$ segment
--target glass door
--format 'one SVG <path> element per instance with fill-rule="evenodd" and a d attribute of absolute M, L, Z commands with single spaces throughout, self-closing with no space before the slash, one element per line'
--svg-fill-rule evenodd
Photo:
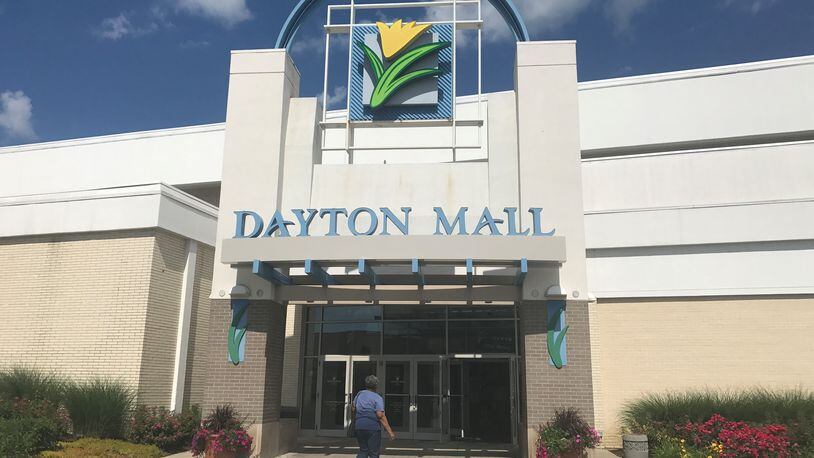
<path fill-rule="evenodd" d="M 334 357 L 326 356 L 321 363 L 318 402 L 318 415 L 319 421 L 318 434 L 326 436 L 344 436 L 349 422 L 348 413 L 348 387 L 349 357 Z"/>
<path fill-rule="evenodd" d="M 358 392 L 365 389 L 364 379 L 368 376 L 377 374 L 377 363 L 368 356 L 336 356 L 331 355 L 321 358 L 319 381 L 317 397 L 318 403 L 318 411 L 317 415 L 319 419 L 318 435 L 325 436 L 346 436 L 351 422 L 351 404 Z"/>
<path fill-rule="evenodd" d="M 465 390 L 464 385 L 466 382 L 463 372 L 463 362 L 460 360 L 448 360 L 446 367 L 445 388 L 447 391 L 447 402 L 446 411 L 448 438 L 454 440 L 460 440 L 465 437 L 464 422 L 466 415 L 464 409 L 467 404 L 464 394 Z"/>
<path fill-rule="evenodd" d="M 384 388 L 385 410 L 389 422 L 397 437 L 403 439 L 415 439 L 440 440 L 442 431 L 441 401 L 442 397 L 441 386 L 441 364 L 439 360 L 415 359 L 392 359 L 385 362 Z"/>
<path fill-rule="evenodd" d="M 449 439 L 454 440 L 476 441 L 494 444 L 517 444 L 517 424 L 519 412 L 516 385 L 517 358 L 495 358 L 455 358 L 448 360 L 445 371 L 446 411 L 448 424 L 446 429 Z"/>
<path fill-rule="evenodd" d="M 411 387 L 412 383 L 411 370 L 411 361 L 388 361 L 384 363 L 385 368 L 384 389 L 385 413 L 389 423 L 398 438 L 411 438 Z"/>
<path fill-rule="evenodd" d="M 414 439 L 441 440 L 442 428 L 441 401 L 441 362 L 437 360 L 433 361 L 424 361 L 418 360 L 413 362 L 416 376 L 413 388 L 413 403 L 412 408 Z"/>

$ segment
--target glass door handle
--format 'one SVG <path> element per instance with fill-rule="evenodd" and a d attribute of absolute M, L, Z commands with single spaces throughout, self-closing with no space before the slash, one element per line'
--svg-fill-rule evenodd
<path fill-rule="evenodd" d="M 412 412 L 416 412 L 418 411 L 418 407 L 414 404 L 411 404 L 409 408 L 409 411 Z"/>

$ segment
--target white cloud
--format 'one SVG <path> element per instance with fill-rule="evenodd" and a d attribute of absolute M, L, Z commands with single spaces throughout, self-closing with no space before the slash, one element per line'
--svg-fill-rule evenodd
<path fill-rule="evenodd" d="M 735 6 L 747 11 L 752 14 L 756 14 L 762 11 L 776 3 L 776 0 L 724 0 L 724 6 Z"/>
<path fill-rule="evenodd" d="M 324 58 L 325 44 L 326 36 L 322 34 L 304 35 L 300 34 L 295 37 L 291 44 L 290 50 L 294 54 L 301 54 L 318 55 Z M 339 50 L 346 52 L 350 39 L 348 34 L 331 34 L 331 55 L 333 60 L 336 56 L 335 51 Z"/>
<path fill-rule="evenodd" d="M 572 21 L 590 5 L 593 0 L 515 0 L 515 4 L 518 8 L 528 28 L 531 33 L 557 30 Z M 486 1 L 483 9 L 484 21 L 484 38 L 491 41 L 508 38 L 512 35 L 502 16 Z"/>
<path fill-rule="evenodd" d="M 605 5 L 605 10 L 606 14 L 612 22 L 617 33 L 629 33 L 633 17 L 640 13 L 652 3 L 652 0 L 609 0 Z"/>
<path fill-rule="evenodd" d="M 177 10 L 188 13 L 201 16 L 221 22 L 226 27 L 232 27 L 253 17 L 246 4 L 246 0 L 174 0 Z"/>
<path fill-rule="evenodd" d="M 324 35 L 314 35 L 312 36 L 305 36 L 295 37 L 291 44 L 290 52 L 294 53 L 317 53 L 324 54 L 325 40 Z M 332 37 L 332 41 L 338 36 L 336 35 Z"/>
<path fill-rule="evenodd" d="M 112 40 L 118 40 L 127 37 L 136 37 L 146 35 L 156 31 L 160 28 L 156 22 L 150 22 L 143 26 L 138 26 L 134 25 L 130 18 L 131 14 L 123 12 L 117 16 L 104 19 L 96 30 L 96 34 L 102 38 Z"/>
<path fill-rule="evenodd" d="M 185 40 L 178 45 L 182 49 L 196 49 L 208 47 L 211 43 L 207 40 Z"/>
<path fill-rule="evenodd" d="M 23 140 L 35 140 L 37 136 L 33 128 L 32 121 L 32 106 L 31 99 L 21 91 L 7 91 L 0 94 L 0 127 L 8 138 Z"/>
<path fill-rule="evenodd" d="M 347 95 L 347 90 L 346 86 L 342 85 L 333 88 L 327 95 L 327 101 L 326 106 L 330 109 L 336 109 L 345 103 Z M 316 97 L 321 101 L 324 95 L 320 93 Z"/>
<path fill-rule="evenodd" d="M 546 32 L 555 31 L 570 23 L 594 4 L 604 3 L 606 17 L 613 23 L 616 32 L 625 32 L 629 31 L 632 19 L 649 5 L 654 0 L 513 0 L 533 37 Z M 505 20 L 490 2 L 484 2 L 482 11 L 484 23 L 484 41 L 496 41 L 514 38 Z M 451 13 L 440 7 L 428 9 L 425 20 L 450 20 Z M 747 0 L 751 1 L 775 1 L 773 0 Z"/>

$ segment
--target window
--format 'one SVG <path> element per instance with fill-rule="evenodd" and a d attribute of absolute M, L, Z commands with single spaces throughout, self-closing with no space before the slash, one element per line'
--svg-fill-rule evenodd
<path fill-rule="evenodd" d="M 384 321 L 384 345 L 383 354 L 396 355 L 421 354 L 446 354 L 445 321 L 404 321 L 390 322 Z"/>
<path fill-rule="evenodd" d="M 516 350 L 515 341 L 515 321 L 498 320 L 494 321 L 449 321 L 449 352 L 463 354 L 514 354 Z"/>
<path fill-rule="evenodd" d="M 453 306 L 430 304 L 397 305 L 307 306 L 304 345 L 304 356 L 335 355 L 435 355 L 458 354 L 516 354 L 516 314 L 514 306 Z"/>
<path fill-rule="evenodd" d="M 367 321 L 380 320 L 382 315 L 381 306 L 371 305 L 373 306 L 342 306 L 324 307 L 322 320 L 326 322 L 335 321 Z"/>
<path fill-rule="evenodd" d="M 375 355 L 380 354 L 380 345 L 381 323 L 327 323 L 322 325 L 322 354 L 349 355 Z"/>

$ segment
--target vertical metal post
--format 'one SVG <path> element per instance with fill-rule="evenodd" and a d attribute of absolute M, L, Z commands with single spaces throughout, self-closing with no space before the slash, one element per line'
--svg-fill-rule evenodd
<path fill-rule="evenodd" d="M 352 61 L 355 25 L 355 0 L 350 0 L 349 40 L 348 59 L 348 67 L 347 90 L 350 91 L 352 79 Z M 346 135 L 345 140 L 346 153 L 348 156 L 349 165 L 353 163 L 351 134 L 350 109 L 350 93 L 346 99 Z"/>
<path fill-rule="evenodd" d="M 478 88 L 477 97 L 478 111 L 477 120 L 481 122 L 477 127 L 478 131 L 478 145 L 482 148 L 484 143 L 483 141 L 484 117 L 482 114 L 482 27 L 482 0 L 478 0 L 477 8 L 478 12 L 477 48 L 478 58 Z"/>
<path fill-rule="evenodd" d="M 452 0 L 452 6 L 453 10 L 452 15 L 453 34 L 452 41 L 452 76 L 453 80 L 452 87 L 452 148 L 453 162 L 457 162 L 457 33 L 458 29 L 457 18 L 457 0 Z"/>

